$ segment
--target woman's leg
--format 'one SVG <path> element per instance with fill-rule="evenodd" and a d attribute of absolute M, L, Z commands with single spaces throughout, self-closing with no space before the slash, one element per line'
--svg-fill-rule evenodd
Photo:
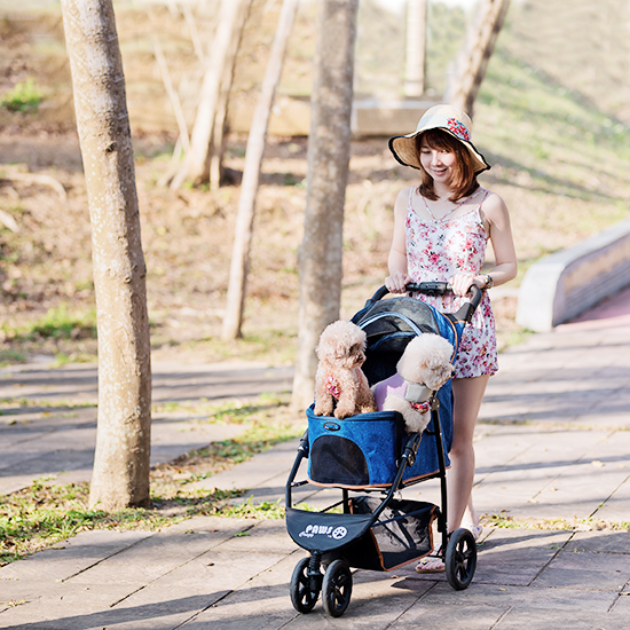
<path fill-rule="evenodd" d="M 460 527 L 464 513 L 473 525 L 478 525 L 477 516 L 473 508 L 471 493 L 474 477 L 475 459 L 473 445 L 474 429 L 489 376 L 483 376 L 475 378 L 453 379 L 454 406 L 453 411 L 453 441 L 450 453 L 451 466 L 447 476 L 448 502 L 447 508 L 448 516 L 448 531 L 451 532 Z M 420 573 L 431 573 L 444 571 L 443 555 L 437 557 L 433 555 L 424 558 L 417 564 L 416 571 Z"/>
<path fill-rule="evenodd" d="M 473 443 L 474 430 L 481 404 L 489 378 L 490 377 L 486 375 L 474 378 L 454 379 L 453 384 L 454 403 L 453 412 L 453 441 L 450 453 L 451 467 L 447 475 L 448 497 L 448 532 L 453 531 L 459 527 L 465 515 L 473 524 L 477 525 L 477 517 L 472 504 L 471 492 L 474 478 L 475 462 Z"/>

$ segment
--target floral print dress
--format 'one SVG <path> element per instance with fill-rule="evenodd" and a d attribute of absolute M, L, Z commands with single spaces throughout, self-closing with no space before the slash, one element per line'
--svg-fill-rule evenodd
<path fill-rule="evenodd" d="M 414 211 L 412 203 L 415 188 L 411 186 L 406 221 L 406 242 L 408 273 L 414 282 L 447 282 L 457 273 L 475 275 L 479 273 L 484 262 L 488 237 L 480 215 L 481 206 L 489 194 L 486 190 L 481 201 L 466 212 L 453 216 L 446 215 L 443 219 L 423 219 Z M 470 323 L 466 325 L 461 339 L 455 364 L 454 378 L 466 378 L 495 373 L 498 368 L 495 320 L 488 293 L 484 292 L 480 303 Z M 444 313 L 456 312 L 465 300 L 452 294 L 441 296 L 429 296 L 417 293 L 412 296 L 422 300 Z"/>

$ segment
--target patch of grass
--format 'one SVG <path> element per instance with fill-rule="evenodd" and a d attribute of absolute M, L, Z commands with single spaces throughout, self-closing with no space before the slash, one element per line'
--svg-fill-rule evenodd
<path fill-rule="evenodd" d="M 96 363 L 98 359 L 97 355 L 89 353 L 79 352 L 73 352 L 69 354 L 58 352 L 55 355 L 52 365 L 55 368 L 74 363 Z"/>
<path fill-rule="evenodd" d="M 595 531 L 597 530 L 630 531 L 630 522 L 624 521 L 608 521 L 602 520 L 592 517 L 580 519 L 580 518 L 567 519 L 563 518 L 549 519 L 521 519 L 515 518 L 504 513 L 493 513 L 483 515 L 481 519 L 482 524 L 499 528 L 520 529 L 563 530 Z"/>
<path fill-rule="evenodd" d="M 0 101 L 0 106 L 12 112 L 21 112 L 23 113 L 36 112 L 44 98 L 44 92 L 36 86 L 35 81 L 31 78 L 23 82 L 17 83 Z"/>
<path fill-rule="evenodd" d="M 207 356 L 209 361 L 222 361 L 230 358 L 237 357 L 243 361 L 259 360 L 264 359 L 268 364 L 277 365 L 292 363 L 295 359 L 297 344 L 297 327 L 279 330 L 271 328 L 250 333 L 246 333 L 243 337 L 229 341 L 224 341 L 219 337 L 207 338 L 187 345 L 198 352 L 202 352 Z M 256 317 L 255 312 L 247 315 L 246 320 L 250 321 Z M 185 343 L 181 348 L 186 349 Z"/>
<path fill-rule="evenodd" d="M 17 350 L 10 349 L 6 349 L 0 350 L 0 366 L 5 366 L 14 364 L 19 363 L 25 363 L 27 359 L 25 354 Z"/>
<path fill-rule="evenodd" d="M 19 559 L 24 556 L 49 547 L 82 531 L 97 529 L 114 529 L 157 528 L 167 523 L 166 519 L 158 513 L 142 509 L 128 509 L 115 514 L 110 514 L 97 510 L 88 510 L 87 503 L 89 488 L 87 483 L 63 485 L 65 486 L 46 485 L 43 481 L 36 481 L 30 487 L 7 496 L 0 496 L 0 565 Z"/>
<path fill-rule="evenodd" d="M 151 473 L 151 487 L 152 509 L 130 508 L 113 514 L 88 509 L 89 483 L 61 485 L 48 484 L 44 478 L 35 482 L 28 488 L 0 498 L 0 565 L 19 559 L 29 554 L 50 547 L 83 531 L 98 529 L 159 529 L 195 515 L 211 515 L 232 518 L 283 519 L 285 509 L 277 503 L 267 502 L 256 504 L 249 500 L 238 504 L 232 504 L 233 499 L 243 494 L 242 490 L 225 491 L 191 487 L 192 483 L 242 462 L 280 442 L 296 437 L 303 432 L 302 423 L 298 423 L 289 410 L 287 401 L 266 396 L 257 404 L 246 406 L 236 403 L 219 407 L 214 413 L 237 422 L 250 424 L 242 434 L 234 439 L 213 443 L 203 449 L 195 450 L 169 464 L 158 465 Z"/>
<path fill-rule="evenodd" d="M 251 496 L 247 500 L 235 505 L 227 505 L 220 510 L 220 516 L 231 518 L 253 518 L 261 520 L 267 520 L 271 519 L 275 520 L 285 518 L 285 513 L 284 506 L 280 505 L 279 501 L 272 502 L 264 501 L 260 503 L 254 504 Z"/>
<path fill-rule="evenodd" d="M 1 329 L 6 339 L 13 340 L 33 341 L 39 339 L 95 339 L 97 335 L 96 324 L 96 313 L 94 309 L 83 312 L 71 311 L 67 305 L 62 304 L 59 306 L 51 308 L 41 317 L 33 321 L 18 326 L 12 327 L 5 323 L 2 324 Z"/>

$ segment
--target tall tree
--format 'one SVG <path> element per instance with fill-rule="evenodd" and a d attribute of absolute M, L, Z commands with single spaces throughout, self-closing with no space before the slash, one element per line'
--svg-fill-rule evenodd
<path fill-rule="evenodd" d="M 472 117 L 475 101 L 498 37 L 506 16 L 509 5 L 509 0 L 482 0 L 478 12 L 476 21 L 472 26 L 464 48 L 458 57 L 454 74 L 447 87 L 444 100 L 454 105 L 467 113 Z"/>
<path fill-rule="evenodd" d="M 351 145 L 351 117 L 353 94 L 354 52 L 358 0 L 322 0 L 319 10 L 314 76 L 311 104 L 312 115 L 308 152 L 308 174 L 304 234 L 299 256 L 299 321 L 298 348 L 291 406 L 303 409 L 313 401 L 316 358 L 314 351 L 320 334 L 325 326 L 339 317 L 341 293 L 344 207 Z"/>
<path fill-rule="evenodd" d="M 222 82 L 226 76 L 226 66 L 232 59 L 233 41 L 238 40 L 251 0 L 222 0 L 219 17 L 210 55 L 207 62 L 200 93 L 200 99 L 191 138 L 190 149 L 171 183 L 171 188 L 178 188 L 187 180 L 198 182 L 208 179 L 210 157 L 209 152 L 211 147 L 215 119 L 220 100 Z"/>
<path fill-rule="evenodd" d="M 426 61 L 426 37 L 427 15 L 427 0 L 408 0 L 407 9 L 407 31 L 406 54 L 405 91 L 405 95 L 409 97 L 416 97 L 423 95 L 425 87 Z"/>
<path fill-rule="evenodd" d="M 149 504 L 149 490 L 151 377 L 149 327 L 146 300 L 146 268 L 141 244 L 140 225 L 131 136 L 126 102 L 125 83 L 112 0 L 62 0 L 61 4 L 67 49 L 69 55 L 78 132 L 86 180 L 91 226 L 98 337 L 98 418 L 95 460 L 89 504 L 111 512 L 127 506 L 143 506 Z"/>
<path fill-rule="evenodd" d="M 264 79 L 248 137 L 245 162 L 237 215 L 228 291 L 226 312 L 223 324 L 223 339 L 234 339 L 241 335 L 245 295 L 257 194 L 268 129 L 268 125 L 277 85 L 280 80 L 287 45 L 297 10 L 298 0 L 284 0 Z"/>

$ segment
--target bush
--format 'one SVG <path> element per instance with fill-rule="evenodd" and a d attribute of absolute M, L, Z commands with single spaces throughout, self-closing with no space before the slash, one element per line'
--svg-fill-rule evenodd
<path fill-rule="evenodd" d="M 0 105 L 12 112 L 36 112 L 44 98 L 43 92 L 37 87 L 32 79 L 28 79 L 27 81 L 16 84 L 14 88 L 1 99 Z"/>

